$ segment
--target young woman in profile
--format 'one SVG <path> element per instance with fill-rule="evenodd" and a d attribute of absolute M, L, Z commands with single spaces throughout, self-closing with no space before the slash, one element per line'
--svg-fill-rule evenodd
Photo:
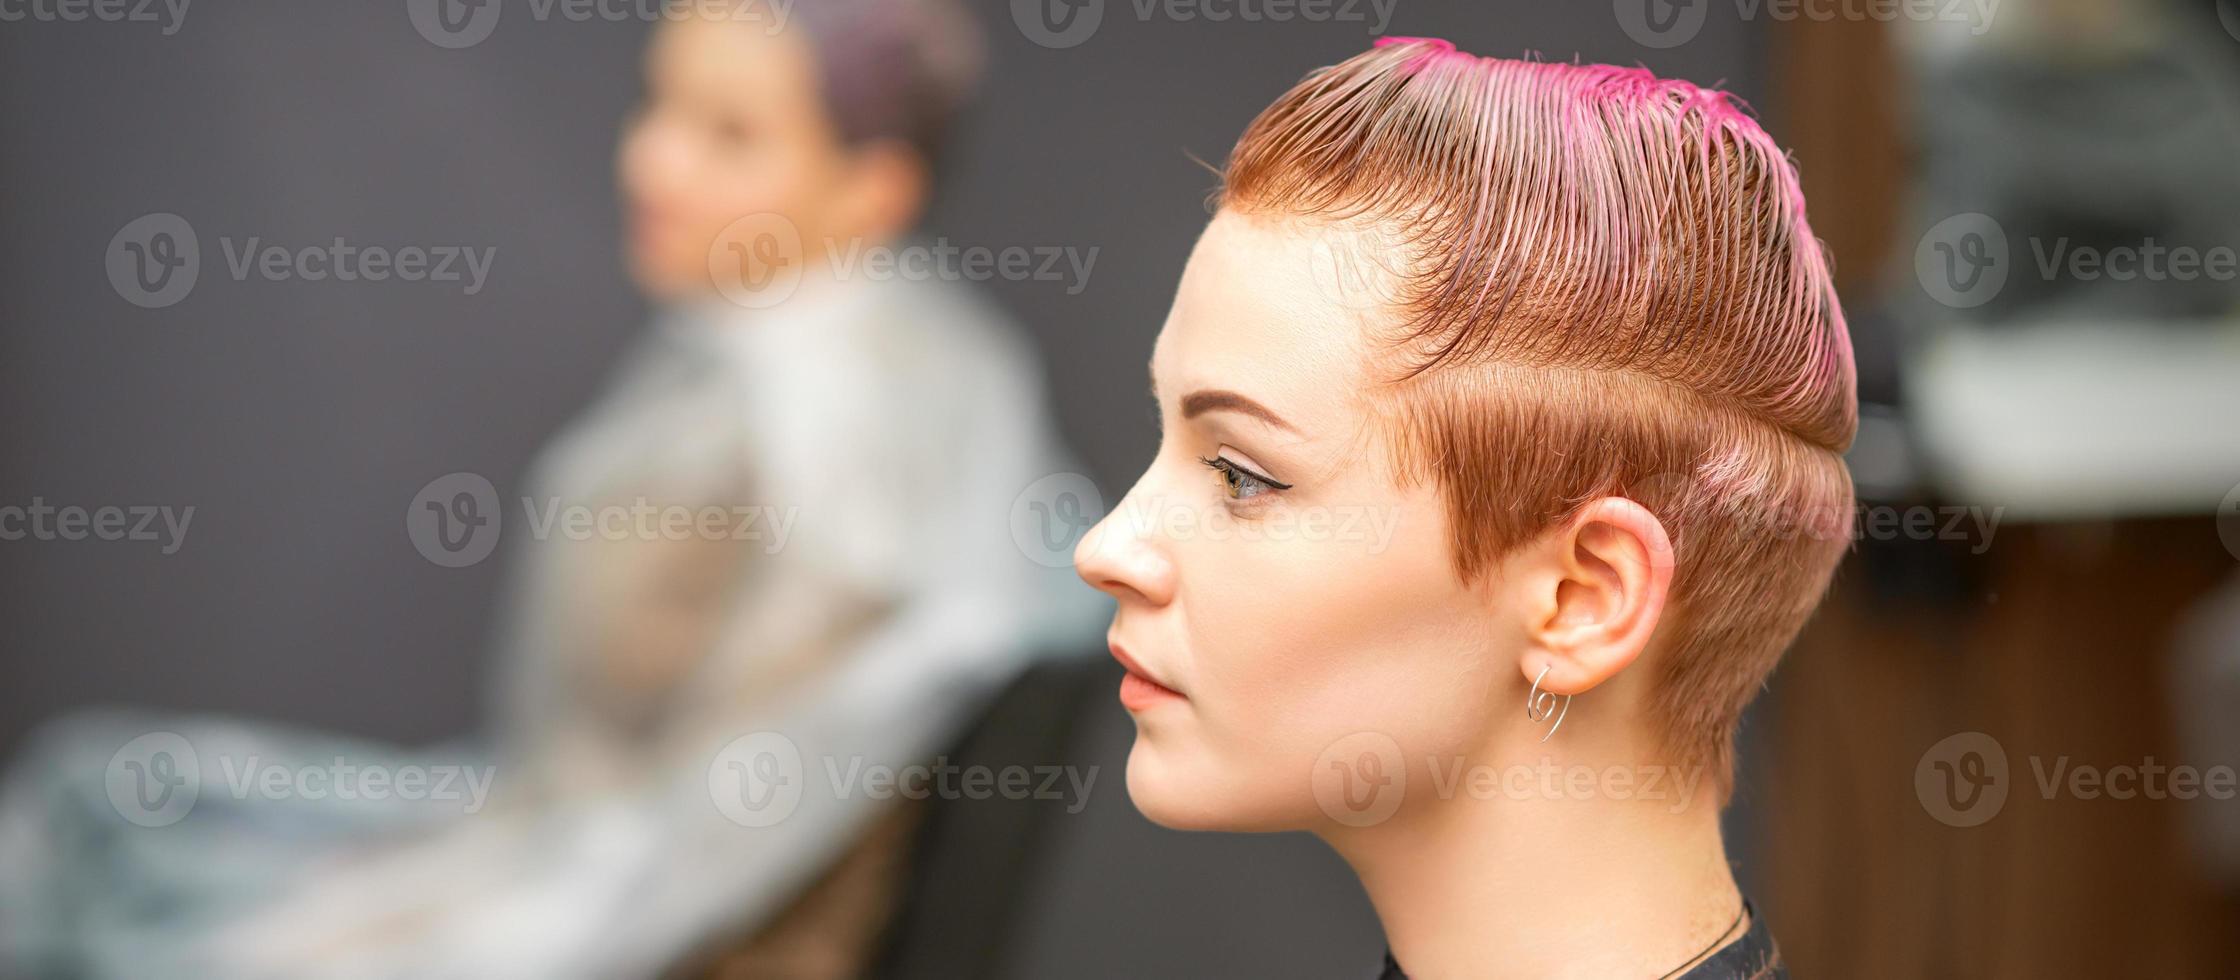
<path fill-rule="evenodd" d="M 1820 597 L 1849 536 L 1851 485 L 1841 457 L 1857 424 L 1850 341 L 1792 169 L 1767 135 L 1723 94 L 1636 70 L 1478 58 L 1437 40 L 1394 39 L 1304 80 L 1253 121 L 1230 157 L 1214 217 L 1193 251 L 1150 361 L 1163 445 L 1143 476 L 1076 551 L 1078 573 L 1119 601 L 1108 641 L 1128 672 L 1119 693 L 1138 725 L 1126 783 L 1143 813 L 1171 828 L 1315 832 L 1357 871 L 1386 929 L 1385 977 L 1784 977 L 1776 945 L 1735 884 L 1719 833 L 1737 718 Z"/>

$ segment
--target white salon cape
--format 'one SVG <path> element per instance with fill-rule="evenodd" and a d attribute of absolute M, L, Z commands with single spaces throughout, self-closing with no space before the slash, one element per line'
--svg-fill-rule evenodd
<path fill-rule="evenodd" d="M 550 446 L 501 519 L 515 577 L 503 641 L 500 718 L 485 754 L 448 750 L 419 753 L 223 720 L 96 715 L 53 727 L 8 777 L 0 812 L 0 967 L 98 977 L 607 978 L 650 976 L 712 937 L 747 932 L 779 911 L 890 805 L 864 775 L 931 761 L 1033 656 L 1093 649 L 1110 607 L 1034 536 L 1014 537 L 1014 511 L 1037 480 L 1072 469 L 1052 435 L 1034 360 L 1004 319 L 965 287 L 903 280 L 807 283 L 776 307 L 747 310 L 719 300 L 666 315 L 645 336 L 605 395 Z M 256 754 L 265 764 L 489 765 L 488 802 L 470 815 L 459 801 L 361 803 L 243 800 L 209 790 L 179 824 L 149 830 L 120 822 L 100 771 L 123 741 L 150 729 L 184 733 L 205 761 Z"/>

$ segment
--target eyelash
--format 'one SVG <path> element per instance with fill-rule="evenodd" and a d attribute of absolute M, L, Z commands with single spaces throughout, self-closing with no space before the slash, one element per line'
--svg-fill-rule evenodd
<path fill-rule="evenodd" d="M 1228 497 L 1234 500 L 1243 500 L 1257 497 L 1264 493 L 1291 489 L 1291 484 L 1281 483 L 1245 468 L 1224 457 L 1198 457 L 1202 463 L 1221 474 L 1221 478 Z M 1246 483 L 1258 485 L 1247 493 L 1243 488 Z"/>

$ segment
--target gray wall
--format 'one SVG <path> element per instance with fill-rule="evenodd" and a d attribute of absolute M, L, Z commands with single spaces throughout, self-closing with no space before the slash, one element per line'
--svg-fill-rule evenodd
<path fill-rule="evenodd" d="M 610 158 L 614 127 L 634 95 L 643 24 L 538 22 L 512 0 L 494 33 L 474 48 L 444 51 L 416 34 L 401 3 L 203 2 L 167 37 L 156 24 L 0 23 L 0 503 L 195 506 L 194 523 L 175 555 L 143 543 L 0 541 L 0 752 L 43 718 L 101 702 L 240 713 L 416 743 L 469 731 L 479 721 L 499 560 L 454 571 L 423 561 L 402 529 L 407 503 L 434 476 L 471 469 L 511 490 L 535 448 L 587 397 L 644 313 L 618 269 Z M 1112 0 L 1093 39 L 1064 51 L 1032 45 L 991 2 L 992 82 L 955 160 L 959 173 L 931 229 L 962 243 L 1100 248 L 1090 287 L 1077 297 L 1050 283 L 997 284 L 997 295 L 1035 330 L 1048 364 L 1062 426 L 1111 497 L 1124 490 L 1156 444 L 1142 367 L 1213 184 L 1189 153 L 1218 162 L 1250 115 L 1307 70 L 1365 47 L 1368 24 L 1139 21 L 1133 0 Z M 1036 936 L 1019 955 L 1022 975 L 1177 975 L 1223 975 L 1272 955 L 1299 971 L 1344 977 L 1376 938 L 1356 885 L 1311 840 L 1168 834 L 1134 816 L 1119 783 L 1128 723 L 1113 710 L 1081 751 L 1107 763 L 1096 807 L 1063 829 L 1061 857 L 1037 881 Z M 1696 41 L 1666 52 L 1637 46 L 1619 32 L 1611 5 L 1398 0 L 1391 33 L 1445 35 L 1476 52 L 1633 63 L 1758 95 L 1756 41 L 1722 4 Z M 472 297 L 453 284 L 232 281 L 218 238 L 282 243 L 463 244 L 497 249 L 491 279 Z M 172 211 L 192 222 L 203 248 L 201 279 L 183 302 L 152 311 L 126 303 L 108 282 L 103 252 L 126 221 Z M 1084 950 L 1102 969 L 1058 965 Z"/>

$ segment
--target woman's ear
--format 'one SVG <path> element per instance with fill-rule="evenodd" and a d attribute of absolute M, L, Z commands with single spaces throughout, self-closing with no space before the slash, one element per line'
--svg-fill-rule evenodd
<path fill-rule="evenodd" d="M 1664 610 L 1674 566 L 1674 551 L 1662 523 L 1642 505 L 1622 497 L 1597 497 L 1530 550 L 1532 565 L 1514 578 L 1533 591 L 1524 598 L 1526 644 L 1519 666 L 1527 682 L 1540 678 L 1540 689 L 1560 695 L 1578 694 L 1598 686 L 1632 663 L 1647 645 Z"/>

